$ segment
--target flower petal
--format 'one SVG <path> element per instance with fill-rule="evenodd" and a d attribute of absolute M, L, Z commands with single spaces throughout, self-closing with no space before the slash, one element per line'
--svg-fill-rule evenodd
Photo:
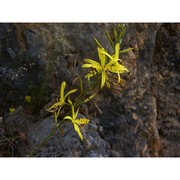
<path fill-rule="evenodd" d="M 105 51 L 103 47 L 101 50 L 100 48 L 100 52 L 103 54 L 107 56 L 112 60 L 113 59 L 112 56 Z"/>
<path fill-rule="evenodd" d="M 101 69 L 101 67 L 99 63 L 93 60 L 89 59 L 85 59 L 84 61 L 88 62 L 90 64 L 89 67 L 93 67 L 93 68 L 97 69 Z M 88 66 L 89 65 L 86 64 L 82 65 L 82 67 L 87 68 Z M 90 65 L 91 65 L 92 66 L 90 66 Z"/>
<path fill-rule="evenodd" d="M 70 119 L 74 120 L 76 117 L 75 118 L 74 106 L 71 100 L 69 99 L 68 98 L 68 102 L 71 106 L 72 112 L 72 118 Z"/>
<path fill-rule="evenodd" d="M 82 68 L 88 68 L 92 67 L 92 64 L 84 64 L 83 63 Z"/>
<path fill-rule="evenodd" d="M 90 120 L 85 118 L 78 118 L 80 119 L 76 119 L 73 121 L 77 124 L 85 124 L 89 123 Z"/>
<path fill-rule="evenodd" d="M 106 65 L 106 69 L 109 69 L 109 67 L 117 63 L 117 61 L 115 61 L 114 59 L 112 60 L 107 64 Z"/>
<path fill-rule="evenodd" d="M 121 78 L 120 77 L 120 73 L 117 73 L 118 77 L 118 85 L 120 82 Z"/>
<path fill-rule="evenodd" d="M 125 68 L 126 67 L 118 63 L 117 63 L 114 65 L 109 67 L 108 70 L 114 73 L 118 73 L 117 72 L 121 74 L 125 72 L 127 72 L 129 71 Z"/>
<path fill-rule="evenodd" d="M 66 116 L 62 119 L 67 119 L 73 121 L 72 117 L 70 116 Z"/>
<path fill-rule="evenodd" d="M 83 137 L 79 127 L 77 124 L 73 123 L 74 124 L 74 128 L 75 130 L 78 134 L 82 142 L 83 138 Z"/>
<path fill-rule="evenodd" d="M 101 89 L 102 89 L 105 83 L 106 79 L 105 75 L 105 71 L 103 69 L 101 79 Z"/>
<path fill-rule="evenodd" d="M 98 48 L 98 54 L 101 64 L 102 68 L 103 67 L 105 66 L 105 62 L 106 58 L 105 54 L 101 52 L 105 51 L 104 48 Z"/>
<path fill-rule="evenodd" d="M 61 85 L 60 96 L 60 101 L 64 101 L 64 91 L 66 86 L 66 82 L 64 80 Z"/>

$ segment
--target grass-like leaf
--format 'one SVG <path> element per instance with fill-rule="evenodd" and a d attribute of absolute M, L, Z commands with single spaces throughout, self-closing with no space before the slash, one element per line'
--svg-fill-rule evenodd
<path fill-rule="evenodd" d="M 127 49 L 122 50 L 121 49 L 120 54 L 129 52 L 133 50 L 133 48 L 129 48 Z"/>
<path fill-rule="evenodd" d="M 102 46 L 96 38 L 94 38 L 95 43 L 96 43 L 99 48 L 104 48 Z"/>
<path fill-rule="evenodd" d="M 107 37 L 110 43 L 110 44 L 114 50 L 115 46 L 108 32 L 109 31 L 105 31 Z"/>

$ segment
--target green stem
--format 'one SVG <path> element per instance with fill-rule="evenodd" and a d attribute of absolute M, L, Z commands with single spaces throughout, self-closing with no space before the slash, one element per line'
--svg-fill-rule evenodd
<path fill-rule="evenodd" d="M 62 125 L 64 121 L 61 121 L 49 134 L 49 135 L 44 138 L 34 149 L 30 152 L 28 156 L 31 157 L 32 157 L 39 151 L 42 146 L 44 146 L 47 141 L 49 141 L 49 140 L 55 133 L 58 128 Z"/>

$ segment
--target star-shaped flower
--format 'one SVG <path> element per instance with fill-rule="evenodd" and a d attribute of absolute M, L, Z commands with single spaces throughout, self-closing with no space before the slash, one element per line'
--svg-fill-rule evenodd
<path fill-rule="evenodd" d="M 55 112 L 55 120 L 57 123 L 57 119 L 59 115 L 60 111 L 62 108 L 66 103 L 66 98 L 71 94 L 77 91 L 77 89 L 73 89 L 69 91 L 69 92 L 65 94 L 64 91 L 65 91 L 66 83 L 64 80 L 61 85 L 60 93 L 60 97 L 58 101 L 59 102 L 57 102 L 51 106 L 51 107 L 46 110 L 50 112 Z"/>
<path fill-rule="evenodd" d="M 71 107 L 72 111 L 72 116 L 65 116 L 64 119 L 70 120 L 74 126 L 75 131 L 77 132 L 81 140 L 83 140 L 83 136 L 80 130 L 79 126 L 89 123 L 90 120 L 85 118 L 77 118 L 79 110 L 79 107 L 75 113 L 75 111 L 74 106 L 71 100 L 69 99 L 68 101 Z"/>
<path fill-rule="evenodd" d="M 105 84 L 110 88 L 110 82 L 111 82 L 109 77 L 113 75 L 111 74 L 117 74 L 118 78 L 118 83 L 120 83 L 120 74 L 121 74 L 129 71 L 121 64 L 119 64 L 119 61 L 121 61 L 119 58 L 119 53 L 120 45 L 117 43 L 115 47 L 115 54 L 112 55 L 112 56 L 106 52 L 104 48 L 102 48 L 98 47 L 98 53 L 100 61 L 100 62 L 90 59 L 85 59 L 85 63 L 86 61 L 87 63 L 82 65 L 83 68 L 92 68 L 86 76 L 86 78 L 90 79 L 91 77 L 99 75 L 101 79 L 101 89 L 103 88 Z"/>

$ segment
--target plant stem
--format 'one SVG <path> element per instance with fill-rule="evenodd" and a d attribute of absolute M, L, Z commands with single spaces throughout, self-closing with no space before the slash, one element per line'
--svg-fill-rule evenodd
<path fill-rule="evenodd" d="M 31 157 L 32 157 L 39 151 L 42 146 L 44 146 L 47 141 L 49 141 L 49 140 L 54 134 L 58 128 L 62 125 L 64 121 L 63 120 L 49 133 L 50 134 L 46 136 L 34 149 L 30 152 L 28 156 Z"/>

